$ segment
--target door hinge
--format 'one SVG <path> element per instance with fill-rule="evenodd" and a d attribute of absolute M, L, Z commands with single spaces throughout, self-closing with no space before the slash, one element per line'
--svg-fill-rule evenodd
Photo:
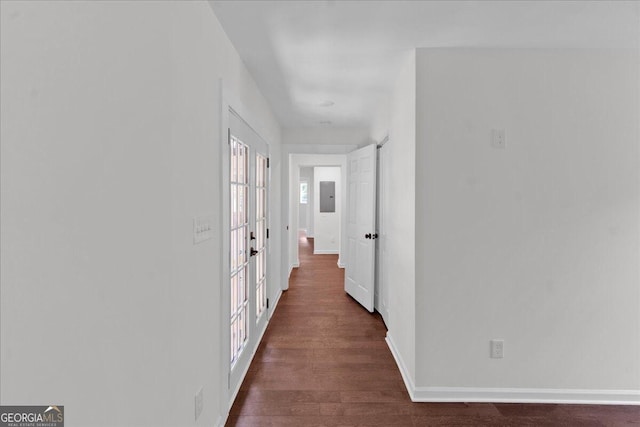
<path fill-rule="evenodd" d="M 266 238 L 269 239 L 269 230 L 267 227 L 266 232 Z"/>
<path fill-rule="evenodd" d="M 269 306 L 269 298 L 267 298 L 266 301 L 266 307 L 268 310 Z"/>
<path fill-rule="evenodd" d="M 267 162 L 267 168 L 271 167 L 270 166 L 270 159 L 268 156 L 266 160 Z"/>
<path fill-rule="evenodd" d="M 227 141 L 230 146 L 231 139 L 231 135 L 230 128 L 228 128 L 228 137 Z"/>

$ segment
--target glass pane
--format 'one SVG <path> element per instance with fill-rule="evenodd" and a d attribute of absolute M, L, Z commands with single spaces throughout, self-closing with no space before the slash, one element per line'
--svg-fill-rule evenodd
<path fill-rule="evenodd" d="M 249 187 L 247 186 L 245 186 L 244 191 L 244 195 L 246 202 L 246 206 L 244 219 L 245 223 L 248 223 L 249 221 L 249 211 L 248 207 L 249 199 L 248 193 L 249 195 Z"/>
<path fill-rule="evenodd" d="M 238 273 L 238 307 L 244 302 L 244 279 L 245 277 L 244 272 L 244 268 L 242 268 Z"/>
<path fill-rule="evenodd" d="M 238 206 L 237 191 L 237 187 L 235 184 L 231 184 L 231 202 L 230 200 L 231 206 L 231 227 L 233 228 L 237 227 L 238 213 L 237 215 Z"/>
<path fill-rule="evenodd" d="M 247 221 L 244 221 L 246 204 L 247 199 L 246 199 L 244 191 L 244 186 L 240 185 L 237 188 L 237 205 L 236 226 L 244 223 Z"/>
<path fill-rule="evenodd" d="M 248 146 L 244 145 L 244 172 L 245 170 L 244 176 L 244 180 L 241 182 L 248 184 L 249 182 L 248 172 L 249 156 L 249 151 Z"/>
<path fill-rule="evenodd" d="M 233 346 L 235 335 L 235 322 L 231 322 L 231 328 L 230 332 L 231 338 L 231 342 L 229 343 L 231 346 L 231 364 L 236 358 L 236 349 L 234 345 Z"/>
<path fill-rule="evenodd" d="M 242 291 L 242 301 L 243 303 L 247 301 L 248 301 L 248 265 L 245 265 L 244 271 Z"/>
<path fill-rule="evenodd" d="M 244 144 L 239 144 L 238 147 L 238 181 L 236 182 L 244 182 Z"/>
<path fill-rule="evenodd" d="M 240 350 L 245 338 L 245 333 L 244 310 L 242 310 L 239 315 L 238 322 L 238 341 L 237 345 L 238 351 Z"/>
<path fill-rule="evenodd" d="M 231 150 L 230 163 L 230 181 L 233 182 L 237 182 L 237 145 L 236 141 L 234 137 L 232 137 L 231 140 L 231 145 L 230 152 Z"/>
<path fill-rule="evenodd" d="M 242 266 L 245 262 L 247 249 L 246 236 L 246 232 L 247 226 L 242 226 L 238 231 L 238 248 L 236 252 L 238 258 L 237 265 L 238 267 Z"/>
<path fill-rule="evenodd" d="M 231 300 L 230 309 L 231 317 L 232 317 L 236 314 L 238 305 L 238 280 L 237 275 L 232 277 L 231 282 Z"/>
<path fill-rule="evenodd" d="M 230 265 L 231 273 L 233 274 L 237 267 L 237 258 L 238 260 L 237 251 L 238 251 L 237 246 L 237 230 L 232 230 L 230 236 Z"/>
<path fill-rule="evenodd" d="M 244 308 L 242 322 L 243 331 L 242 336 L 242 343 L 243 345 L 245 340 L 246 342 L 247 334 L 247 322 L 249 317 L 248 314 L 248 305 L 245 305 Z"/>

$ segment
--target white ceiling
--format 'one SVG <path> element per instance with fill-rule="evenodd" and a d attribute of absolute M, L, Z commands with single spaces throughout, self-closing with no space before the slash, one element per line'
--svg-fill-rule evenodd
<path fill-rule="evenodd" d="M 328 127 L 367 127 L 387 96 L 396 77 L 399 62 L 413 47 L 576 47 L 615 47 L 636 48 L 640 47 L 640 3 L 636 1 L 390 1 L 211 1 L 213 9 L 229 37 L 285 128 Z"/>

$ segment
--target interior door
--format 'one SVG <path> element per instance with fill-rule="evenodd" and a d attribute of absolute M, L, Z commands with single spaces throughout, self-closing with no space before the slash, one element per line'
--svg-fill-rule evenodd
<path fill-rule="evenodd" d="M 345 275 L 345 291 L 369 311 L 373 313 L 374 307 L 375 281 L 375 244 L 377 236 L 375 219 L 376 213 L 376 145 L 372 144 L 352 152 L 348 154 L 347 169 L 347 177 L 348 181 L 347 190 L 348 209 L 347 220 L 347 259 Z"/>
<path fill-rule="evenodd" d="M 252 355 L 266 326 L 267 277 L 268 233 L 268 145 L 238 116 L 230 112 L 229 118 L 230 174 L 229 180 L 230 186 L 230 273 L 228 285 L 230 286 L 230 316 L 229 320 L 230 334 L 230 363 L 229 386 L 230 390 L 237 390 L 251 360 Z"/>

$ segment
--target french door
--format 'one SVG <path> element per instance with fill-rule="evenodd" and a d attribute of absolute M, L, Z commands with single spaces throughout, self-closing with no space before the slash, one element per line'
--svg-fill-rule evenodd
<path fill-rule="evenodd" d="M 229 125 L 229 179 L 230 211 L 229 236 L 229 274 L 228 281 L 230 300 L 229 330 L 230 334 L 229 373 L 229 390 L 237 390 L 249 364 L 253 353 L 266 326 L 267 316 L 267 268 L 268 208 L 268 145 L 239 117 L 230 110 Z"/>

